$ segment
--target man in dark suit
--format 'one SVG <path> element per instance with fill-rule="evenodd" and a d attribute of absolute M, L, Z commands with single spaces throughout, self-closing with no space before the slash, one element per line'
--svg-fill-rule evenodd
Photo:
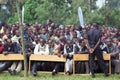
<path fill-rule="evenodd" d="M 109 52 L 111 56 L 111 63 L 112 67 L 111 65 L 112 69 L 112 73 L 114 73 L 119 74 L 120 72 L 120 67 L 119 54 L 120 51 L 118 45 L 117 45 L 114 43 L 112 41 L 109 37 L 108 39 L 106 39 L 107 50 L 108 54 Z"/>
<path fill-rule="evenodd" d="M 87 33 L 88 42 L 90 54 L 89 55 L 89 59 L 90 71 L 92 75 L 93 79 L 95 77 L 94 70 L 95 66 L 94 68 L 94 63 L 95 55 L 97 58 L 101 68 L 104 72 L 105 77 L 109 76 L 107 72 L 107 68 L 104 62 L 103 55 L 102 57 L 102 52 L 100 48 L 101 38 L 101 31 L 98 29 L 99 27 L 98 23 L 93 23 L 93 26 L 92 27 Z"/>

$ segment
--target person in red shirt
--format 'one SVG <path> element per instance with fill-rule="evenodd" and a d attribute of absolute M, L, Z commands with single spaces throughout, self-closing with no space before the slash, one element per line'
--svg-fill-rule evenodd
<path fill-rule="evenodd" d="M 1 40 L 0 41 L 0 53 L 1 55 L 4 49 L 4 47 Z"/>

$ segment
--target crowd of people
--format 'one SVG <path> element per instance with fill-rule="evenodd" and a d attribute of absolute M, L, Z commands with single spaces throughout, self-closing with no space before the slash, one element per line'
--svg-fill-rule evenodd
<path fill-rule="evenodd" d="M 102 32 L 101 37 L 101 39 L 100 48 L 104 55 L 105 54 L 109 54 L 111 55 L 112 69 L 112 73 L 120 74 L 120 63 L 119 59 L 120 47 L 120 29 L 119 29 L 112 27 L 106 27 L 105 25 L 101 25 L 97 23 L 95 24 L 89 24 L 85 25 L 85 28 L 80 27 L 82 26 L 70 25 L 59 25 L 55 23 L 48 19 L 45 25 L 37 23 L 31 25 L 29 24 L 23 24 L 24 33 L 23 34 L 24 38 L 25 52 L 27 56 L 28 60 L 31 53 L 32 54 L 51 55 L 56 55 L 65 57 L 67 59 L 66 62 L 65 71 L 66 69 L 66 74 L 70 75 L 72 72 L 72 63 L 73 55 L 76 54 L 89 54 L 89 49 L 87 32 L 96 26 L 98 26 L 97 28 Z M 0 23 L 0 54 L 4 54 L 5 55 L 13 53 L 17 54 L 22 53 L 21 44 L 21 34 L 19 28 L 20 28 L 20 24 L 18 22 L 15 24 Z M 60 71 L 64 69 L 64 64 L 62 63 L 57 63 L 53 62 L 53 63 L 46 62 L 42 61 L 44 62 L 33 62 L 32 65 L 31 71 L 34 77 L 35 76 L 37 75 L 37 70 L 48 70 L 52 71 L 52 75 L 54 75 L 58 73 Z M 20 61 L 15 61 L 14 60 L 8 69 L 8 72 L 12 75 L 20 73 L 20 72 L 22 69 L 22 62 Z M 89 73 L 91 72 L 89 68 L 89 61 L 87 62 L 77 62 L 76 65 L 76 72 L 79 73 Z M 95 70 L 98 65 L 100 64 L 96 65 L 94 65 Z"/>

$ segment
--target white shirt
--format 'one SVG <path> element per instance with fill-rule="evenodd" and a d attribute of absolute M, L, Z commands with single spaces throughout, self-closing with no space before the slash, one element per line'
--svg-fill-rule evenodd
<path fill-rule="evenodd" d="M 17 37 L 16 35 L 11 38 L 12 42 L 16 42 L 19 43 L 19 41 L 20 37 Z"/>
<path fill-rule="evenodd" d="M 64 54 L 67 54 L 71 55 L 71 57 L 74 53 L 75 55 L 75 44 L 73 44 L 73 48 L 72 52 L 68 53 L 67 53 L 66 46 L 65 44 L 64 48 Z"/>
<path fill-rule="evenodd" d="M 39 44 L 38 43 L 35 47 L 34 52 L 34 54 L 40 54 L 49 55 L 50 54 L 49 51 L 49 46 L 45 44 L 46 45 L 42 46 Z"/>

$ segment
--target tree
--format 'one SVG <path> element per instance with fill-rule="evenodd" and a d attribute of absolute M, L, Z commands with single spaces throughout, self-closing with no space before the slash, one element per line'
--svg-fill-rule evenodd
<path fill-rule="evenodd" d="M 88 0 L 33 0 L 35 1 L 31 0 L 27 0 L 24 5 L 25 5 L 25 22 L 28 23 L 32 23 L 36 22 L 36 21 L 41 23 L 45 23 L 47 19 L 51 19 L 55 22 L 61 24 L 78 24 L 79 20 L 78 22 L 78 17 L 77 10 L 78 6 L 81 6 L 83 10 L 83 13 L 85 18 L 85 22 L 87 22 L 89 18 L 88 12 L 89 14 L 91 11 L 89 13 L 88 8 L 88 3 L 85 2 Z M 91 10 L 94 10 L 95 9 L 95 5 L 93 3 L 91 6 Z M 12 19 L 10 17 L 9 21 L 14 20 L 13 19 L 17 17 L 14 17 L 12 15 Z M 90 1 L 94 2 L 92 0 Z M 13 22 L 15 21 L 11 21 Z"/>
<path fill-rule="evenodd" d="M 105 6 L 104 6 L 98 11 L 101 12 L 102 16 L 103 14 L 104 20 L 102 21 L 104 21 L 106 25 L 110 26 L 114 26 L 119 27 L 120 23 L 119 24 L 120 20 L 119 18 L 120 14 L 120 7 L 119 3 L 120 5 L 120 0 L 106 0 Z"/>
<path fill-rule="evenodd" d="M 102 23 L 100 24 L 113 25 L 119 26 L 119 21 L 120 21 L 119 17 L 120 13 L 120 0 L 106 0 L 106 5 L 99 9 L 96 5 L 96 1 L 98 0 L 26 0 L 25 4 L 25 23 L 33 23 L 37 21 L 37 22 L 41 23 L 45 23 L 47 19 L 51 19 L 55 22 L 61 24 L 79 24 L 78 14 L 77 9 L 80 5 L 81 7 L 83 12 L 84 20 L 85 23 L 90 23 L 96 21 Z M 13 11 L 11 18 L 8 19 L 8 22 L 13 23 L 13 22 L 15 23 L 17 19 L 16 15 L 16 11 Z M 14 8 L 14 5 L 13 7 L 10 8 Z"/>
<path fill-rule="evenodd" d="M 39 5 L 36 9 L 36 16 L 38 17 L 37 20 L 38 21 L 42 23 L 46 23 L 44 22 L 48 19 L 52 19 L 54 22 L 63 24 L 66 18 L 70 16 L 68 15 L 69 13 L 69 9 L 66 2 L 63 0 L 46 0 L 48 1 L 44 0 L 41 0 L 42 4 L 43 5 Z"/>
<path fill-rule="evenodd" d="M 27 70 L 28 65 L 27 58 L 25 50 L 25 46 L 23 33 L 24 33 L 23 29 L 22 18 L 21 8 L 22 9 L 21 7 L 23 6 L 21 6 L 24 2 L 24 0 L 16 0 L 15 3 L 16 1 L 16 5 L 18 16 L 20 28 L 21 36 L 22 50 L 22 51 L 24 58 L 24 77 L 27 77 L 28 75 L 28 70 L 27 72 L 28 68 Z M 21 5 L 20 6 L 20 4 L 21 4 Z"/>

